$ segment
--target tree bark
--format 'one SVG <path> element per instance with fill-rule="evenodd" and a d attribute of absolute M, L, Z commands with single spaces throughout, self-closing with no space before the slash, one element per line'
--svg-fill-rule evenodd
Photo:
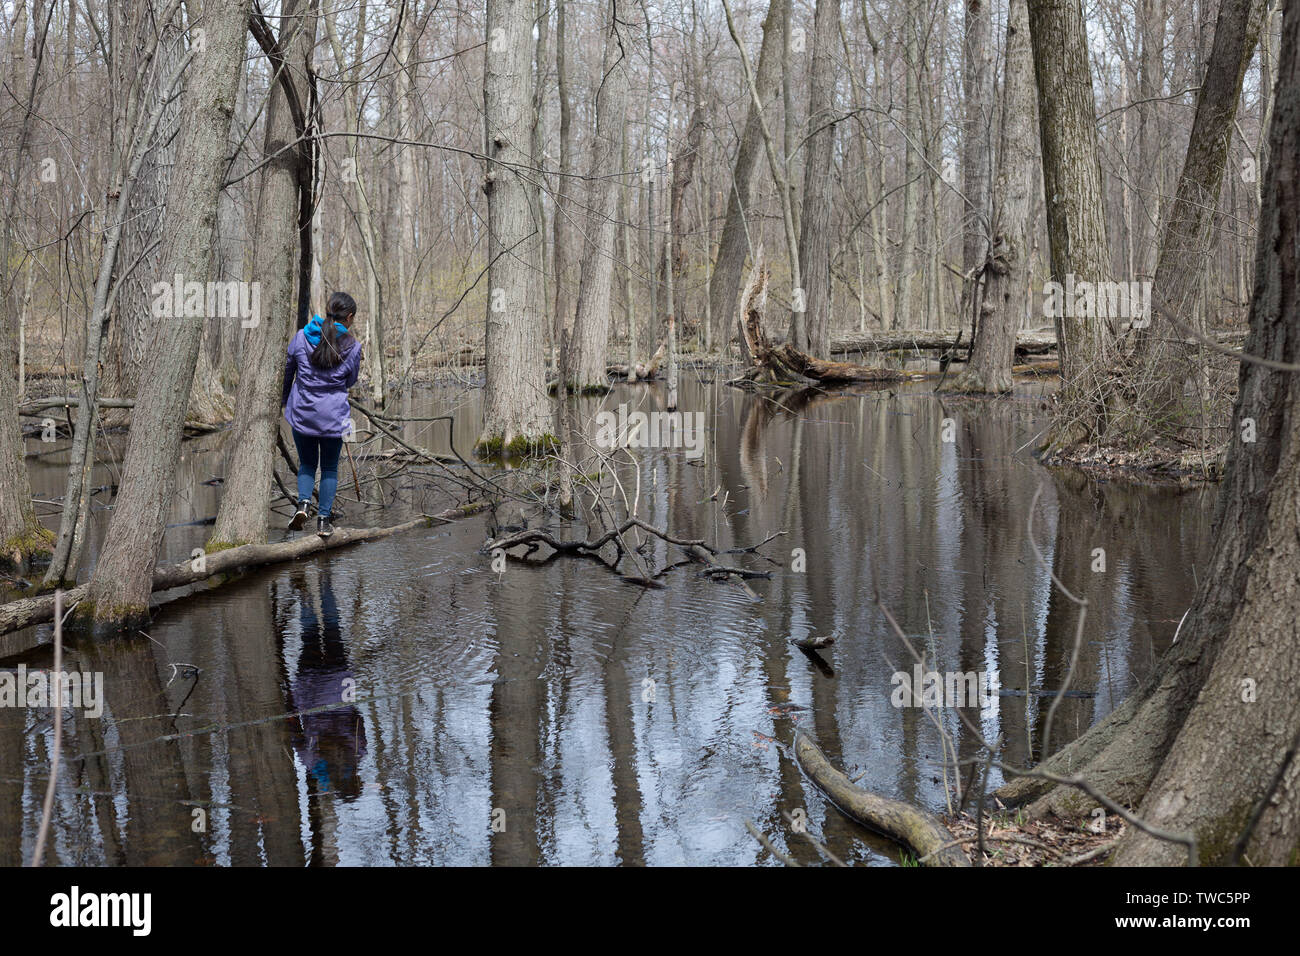
<path fill-rule="evenodd" d="M 906 328 L 912 325 L 913 290 L 917 239 L 919 235 L 919 197 L 921 170 L 921 135 L 919 86 L 921 17 L 925 5 L 918 0 L 907 0 L 904 29 L 905 111 L 903 208 L 900 234 L 901 246 L 898 278 L 899 288 L 895 298 L 893 329 Z"/>
<path fill-rule="evenodd" d="M 203 315 L 164 318 L 155 332 L 134 412 L 115 509 L 91 583 L 89 598 L 77 611 L 103 626 L 118 626 L 147 617 L 151 575 L 174 492 L 183 421 L 202 335 Z M 181 275 L 188 281 L 206 281 L 212 261 L 211 237 L 227 165 L 226 145 L 247 28 L 248 0 L 214 0 L 205 17 L 205 48 L 194 55 L 183 100 L 179 161 L 168 194 L 167 265 L 163 275 Z"/>
<path fill-rule="evenodd" d="M 1003 393 L 1012 389 L 1012 371 L 1018 328 L 1025 314 L 1029 296 L 1029 247 L 1028 223 L 1032 191 L 1036 184 L 1034 165 L 1037 142 L 1035 123 L 1035 90 L 1026 0 L 1010 0 L 1007 28 L 1002 119 L 992 245 L 984 275 L 984 285 L 970 361 L 953 382 L 952 390 L 983 393 Z M 966 253 L 972 252 L 968 241 Z"/>
<path fill-rule="evenodd" d="M 530 148 L 532 51 L 531 46 L 532 7 L 530 0 L 489 0 L 487 7 L 484 84 L 485 149 L 488 159 L 484 187 L 488 206 L 488 296 L 485 346 L 486 378 L 483 431 L 478 447 L 487 452 L 528 452 L 543 440 L 548 422 L 542 321 L 532 294 L 531 270 L 537 259 L 535 248 L 541 237 L 540 224 L 533 221 L 526 180 Z"/>
<path fill-rule="evenodd" d="M 555 280 L 552 350 L 553 367 L 559 368 L 559 345 L 566 330 L 572 331 L 571 279 L 573 270 L 571 262 L 572 204 L 572 125 L 567 59 L 567 0 L 556 0 L 556 57 L 557 93 L 559 104 L 559 173 L 554 201 L 553 248 L 553 261 Z"/>
<path fill-rule="evenodd" d="M 989 199 L 992 170 L 994 85 L 991 0 L 965 0 L 965 33 L 963 51 L 963 87 L 965 99 L 965 120 L 963 134 L 963 272 L 965 276 L 959 325 L 978 313 L 976 303 L 988 278 L 984 270 L 989 252 L 991 229 Z M 1005 84 L 1010 86 L 1013 71 L 1008 54 Z"/>
<path fill-rule="evenodd" d="M 1264 11 L 1264 0 L 1222 0 L 1208 67 L 1198 95 L 1197 108 L 1175 197 L 1164 222 L 1152 294 L 1152 320 L 1138 337 L 1137 347 L 1143 366 L 1158 377 L 1149 421 L 1183 420 L 1185 382 L 1197 373 L 1196 346 L 1183 345 L 1184 329 L 1165 329 L 1164 320 L 1172 318 L 1202 334 L 1206 331 L 1202 305 L 1203 278 L 1214 237 L 1212 232 L 1244 77 L 1256 48 Z"/>
<path fill-rule="evenodd" d="M 399 146 L 396 227 L 398 231 L 397 245 L 398 259 L 398 301 L 401 314 L 400 325 L 401 366 L 398 372 L 398 381 L 408 383 L 412 374 L 412 354 L 411 325 L 415 318 L 411 287 L 418 262 L 415 240 L 419 212 L 416 193 L 415 146 Z M 415 140 L 411 97 L 414 84 L 415 62 L 412 58 L 415 27 L 415 5 L 413 0 L 401 14 L 401 22 L 394 25 L 397 60 L 394 86 L 396 137 Z"/>
<path fill-rule="evenodd" d="M 795 733 L 794 748 L 800 766 L 816 786 L 833 804 L 850 818 L 871 829 L 884 834 L 912 851 L 919 860 L 930 866 L 969 867 L 970 863 L 965 853 L 955 845 L 951 835 L 933 816 L 906 803 L 881 797 L 855 786 L 847 776 L 833 766 L 822 751 L 801 730 Z"/>
<path fill-rule="evenodd" d="M 276 444 L 280 428 L 281 393 L 287 342 L 296 329 L 299 268 L 299 186 L 308 152 L 300 149 L 281 151 L 302 133 L 291 114 L 282 78 L 272 84 L 265 120 L 264 155 L 277 157 L 262 170 L 256 217 L 254 247 L 254 281 L 259 282 L 261 311 L 256 324 L 243 331 L 242 368 L 238 386 L 235 417 L 222 499 L 208 547 L 267 541 Z M 307 102 L 309 60 L 315 48 L 317 23 L 314 8 L 303 0 L 285 0 L 281 9 L 278 44 L 285 57 L 284 68 L 301 104 Z"/>
<path fill-rule="evenodd" d="M 751 101 L 747 111 L 747 118 L 737 149 L 728 198 L 726 216 L 709 285 L 710 311 L 721 322 L 723 330 L 730 330 L 741 286 L 744 265 L 750 246 L 748 222 L 756 192 L 756 167 L 762 154 L 763 141 L 758 111 Z M 779 79 L 780 51 L 788 0 L 771 0 L 764 23 L 755 81 L 761 103 L 766 107 L 775 96 Z M 732 333 L 728 331 L 724 335 L 729 339 Z"/>
<path fill-rule="evenodd" d="M 623 6 L 615 0 L 611 7 L 606 29 L 601 83 L 596 96 L 596 125 L 585 198 L 587 216 L 572 345 L 575 354 L 567 364 L 573 387 L 580 390 L 609 388 L 606 370 L 608 338 L 611 320 L 611 293 L 618 193 L 616 180 L 607 175 L 615 167 L 620 148 L 620 135 L 615 129 L 624 122 L 630 44 L 624 40 Z"/>
<path fill-rule="evenodd" d="M 1163 93 L 1165 58 L 1164 50 L 1167 22 L 1165 0 L 1140 0 L 1138 9 L 1140 45 L 1138 81 L 1139 165 L 1137 172 L 1139 198 L 1144 212 L 1138 219 L 1137 268 L 1140 275 L 1150 276 L 1155 266 L 1157 253 L 1156 236 L 1162 213 L 1163 204 L 1160 148 L 1162 143 L 1159 125 L 1159 99 Z"/>
<path fill-rule="evenodd" d="M 18 413 L 19 392 L 18 373 L 21 361 L 19 350 L 19 311 L 10 293 L 14 281 L 9 268 L 15 260 L 11 253 L 15 209 L 24 167 L 40 63 L 38 59 L 29 79 L 26 60 L 27 20 L 25 0 L 18 0 L 10 47 L 9 93 L 15 98 L 22 97 L 16 108 L 21 117 L 18 130 L 9 130 L 17 144 L 12 166 L 6 170 L 6 200 L 0 224 L 0 334 L 0 565 L 11 564 L 24 571 L 31 556 L 49 552 L 51 535 L 42 526 L 35 513 L 24 457 L 24 447 Z"/>
<path fill-rule="evenodd" d="M 1215 570 L 1230 569 L 1234 588 L 1230 596 L 1208 574 L 1199 596 L 1212 641 L 1222 647 L 1139 810 L 1143 818 L 1156 826 L 1194 834 L 1202 863 L 1213 865 L 1232 862 L 1235 843 L 1242 839 L 1246 860 L 1256 866 L 1293 864 L 1300 835 L 1300 765 L 1290 758 L 1300 737 L 1300 699 L 1294 694 L 1300 672 L 1300 504 L 1294 492 L 1300 481 L 1300 380 L 1295 373 L 1243 363 L 1233 420 L 1255 419 L 1256 442 L 1234 441 L 1220 498 Z M 1273 159 L 1265 182 L 1247 352 L 1294 364 L 1300 361 L 1300 68 L 1300 5 L 1287 3 L 1283 18 L 1283 39 L 1270 151 Z M 1185 859 L 1181 848 L 1132 830 L 1117 850 L 1116 863 L 1138 865 L 1174 864 Z"/>
<path fill-rule="evenodd" d="M 777 155 L 775 141 L 762 107 L 761 99 L 745 45 L 739 34 L 728 1 L 722 0 L 730 34 L 739 51 L 742 68 L 751 99 L 751 105 L 758 119 L 770 171 L 774 179 L 781 204 L 785 241 L 790 263 L 792 297 L 802 286 L 798 242 L 798 229 L 792 189 L 787 174 L 787 163 Z M 790 132 L 789 113 L 787 103 L 786 132 L 788 137 Z M 744 322 L 743 310 L 739 321 Z M 787 19 L 786 41 L 789 32 Z M 786 157 L 788 162 L 789 152 L 787 148 Z M 788 94 L 788 81 L 785 88 Z"/>
<path fill-rule="evenodd" d="M 1075 282 L 1103 282 L 1109 278 L 1109 255 L 1104 216 L 1105 206 L 1098 152 L 1091 65 L 1081 0 L 1029 0 L 1028 13 L 1038 95 L 1040 136 L 1053 280 L 1064 285 L 1071 276 Z M 1106 427 L 1103 380 L 1112 359 L 1116 332 L 1113 322 L 1076 314 L 1056 316 L 1063 381 L 1053 442 L 1057 446 L 1097 437 Z"/>
<path fill-rule="evenodd" d="M 808 133 L 804 174 L 799 255 L 802 295 L 797 291 L 791 315 L 789 341 L 793 348 L 820 356 L 828 354 L 830 341 L 831 245 L 832 192 L 836 128 L 835 117 L 836 67 L 833 54 L 840 26 L 840 0 L 818 0 L 815 10 L 813 48 L 809 84 Z"/>

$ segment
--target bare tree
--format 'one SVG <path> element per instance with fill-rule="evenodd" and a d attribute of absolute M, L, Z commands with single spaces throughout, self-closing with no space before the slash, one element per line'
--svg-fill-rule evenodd
<path fill-rule="evenodd" d="M 994 189 L 993 241 L 984 270 L 984 281 L 970 361 L 953 382 L 953 390 L 992 393 L 1008 392 L 1012 387 L 1012 369 L 1017 332 L 1029 302 L 1029 219 L 1032 194 L 1037 182 L 1035 164 L 1038 140 L 1035 124 L 1035 87 L 1029 32 L 1027 0 L 1010 0 L 1007 24 L 998 173 Z"/>
<path fill-rule="evenodd" d="M 259 25 L 265 38 L 274 42 L 273 82 L 267 107 L 263 153 L 273 159 L 262 169 L 254 241 L 254 280 L 260 284 L 261 313 L 244 333 L 242 372 L 239 380 L 235 420 L 225 478 L 227 493 L 223 496 L 208 547 L 266 542 L 276 446 L 280 428 L 281 392 L 287 342 L 297 326 L 300 189 L 311 189 L 310 149 L 301 139 L 306 133 L 310 61 L 316 42 L 317 16 L 310 0 L 283 0 L 278 37 L 269 35 L 269 26 Z"/>
<path fill-rule="evenodd" d="M 1109 252 L 1106 232 L 1090 58 L 1081 0 L 1029 0 L 1028 11 L 1038 96 L 1039 120 L 1052 278 L 1069 288 L 1080 282 L 1095 283 L 1109 279 Z M 1103 377 L 1113 359 L 1116 330 L 1113 319 L 1101 320 L 1082 314 L 1068 301 L 1055 317 L 1063 383 L 1061 403 L 1065 411 L 1052 441 L 1059 446 L 1071 444 L 1074 437 L 1096 438 L 1105 428 Z"/>
<path fill-rule="evenodd" d="M 93 618 L 97 625 L 114 626 L 147 615 L 153 571 L 174 489 L 186 404 L 202 339 L 204 314 L 163 317 L 152 342 L 141 388 L 137 396 L 116 505 L 90 585 L 89 600 L 77 613 Z M 168 192 L 167 265 L 164 275 L 202 283 L 209 276 L 212 257 L 212 237 L 218 198 L 227 168 L 226 146 L 247 29 L 248 0 L 214 0 L 191 29 L 204 29 L 202 48 L 196 47 L 185 91 L 177 168 Z"/>
<path fill-rule="evenodd" d="M 1257 45 L 1264 12 L 1264 0 L 1222 0 L 1210 59 L 1201 85 L 1187 151 L 1175 195 L 1162 224 L 1159 259 L 1152 289 L 1153 317 L 1140 336 L 1138 346 L 1146 369 L 1157 370 L 1160 385 L 1152 394 L 1157 406 L 1149 412 L 1148 420 L 1186 419 L 1183 398 L 1186 383 L 1197 376 L 1196 347 L 1184 344 L 1187 325 L 1204 336 L 1208 328 L 1200 307 L 1204 290 L 1205 261 L 1210 249 L 1211 235 L 1244 77 Z M 1177 319 L 1181 328 L 1167 329 L 1163 319 Z"/>
<path fill-rule="evenodd" d="M 761 155 L 762 139 L 760 109 L 751 102 L 746 112 L 746 121 L 737 147 L 726 209 L 726 215 L 709 287 L 711 313 L 723 323 L 722 328 L 731 330 L 730 320 L 736 313 L 736 302 L 740 289 L 743 269 L 749 247 L 749 227 L 756 190 L 755 171 Z M 770 103 L 775 95 L 779 77 L 780 47 L 787 17 L 788 0 L 771 0 L 763 27 L 763 37 L 756 69 L 756 82 L 760 104 Z M 741 347 L 745 348 L 743 336 L 739 336 Z M 726 333 L 728 339 L 734 334 L 733 330 Z"/>
<path fill-rule="evenodd" d="M 621 19 L 624 14 L 622 5 L 616 0 L 610 4 L 605 30 L 605 46 L 601 79 L 596 96 L 596 126 L 584 202 L 587 213 L 573 338 L 570 344 L 574 354 L 567 363 L 572 385 L 578 389 L 607 388 L 607 347 L 611 316 L 610 303 L 614 260 L 615 214 L 618 198 L 617 179 L 610 174 L 620 150 L 620 140 L 616 128 L 622 125 L 626 100 L 629 47 Z"/>
<path fill-rule="evenodd" d="M 964 276 L 961 318 L 962 323 L 978 307 L 981 283 L 986 282 L 984 268 L 989 252 L 989 197 L 992 162 L 994 83 L 992 31 L 992 13 L 990 0 L 965 0 L 965 32 L 963 48 L 963 84 L 965 112 L 963 131 L 963 254 L 962 265 Z M 1010 46 L 1008 42 L 1005 86 L 1011 81 Z"/>
<path fill-rule="evenodd" d="M 1300 360 L 1300 306 L 1294 293 L 1300 264 L 1300 113 L 1293 108 L 1275 110 L 1270 138 L 1271 165 L 1266 178 L 1250 326 L 1232 419 L 1255 424 L 1254 441 L 1234 441 L 1215 509 L 1215 547 L 1184 628 L 1151 677 L 1106 718 L 1043 764 L 1039 773 L 1004 786 L 999 797 L 1014 804 L 1038 797 L 1030 811 L 1085 815 L 1095 802 L 1076 788 L 1053 785 L 1053 774 L 1083 780 L 1113 801 L 1136 807 L 1146 826 L 1194 838 L 1200 864 L 1224 865 L 1247 860 L 1254 866 L 1284 865 L 1293 859 L 1300 832 L 1300 798 L 1294 785 L 1294 753 L 1300 737 L 1300 701 L 1293 692 L 1300 606 L 1292 582 L 1300 562 L 1300 531 L 1294 491 L 1300 480 L 1300 381 L 1294 369 Z M 1132 827 L 1121 840 L 1114 862 L 1131 865 L 1176 865 L 1188 862 L 1187 844 L 1164 840 Z M 1278 104 L 1300 102 L 1300 6 L 1292 3 L 1285 8 L 1278 85 Z"/>
<path fill-rule="evenodd" d="M 815 11 L 812 60 L 809 83 L 808 132 L 804 146 L 807 153 L 804 170 L 802 213 L 800 218 L 799 265 L 803 287 L 792 309 L 789 339 L 794 348 L 817 355 L 830 355 L 831 302 L 832 193 L 836 131 L 836 95 L 837 72 L 834 54 L 840 27 L 840 0 L 818 0 Z"/>
<path fill-rule="evenodd" d="M 488 0 L 484 68 L 484 114 L 487 169 L 483 188 L 488 200 L 488 297 L 486 329 L 486 382 L 483 431 L 479 445 L 489 452 L 526 452 L 543 440 L 548 419 L 542 331 L 530 273 L 537 259 L 534 249 L 541 236 L 541 224 L 533 221 L 526 179 L 529 164 L 532 62 L 531 38 L 532 8 L 530 0 Z"/>
<path fill-rule="evenodd" d="M 37 19 L 38 51 L 29 69 L 25 48 L 28 21 L 25 0 L 17 0 L 9 53 L 10 68 L 3 102 L 6 131 L 14 134 L 16 145 L 11 166 L 6 170 L 5 201 L 0 224 L 0 306 L 4 314 L 0 318 L 0 549 L 0 563 L 9 562 L 23 569 L 33 555 L 48 553 L 50 538 L 35 515 L 24 457 L 24 449 L 18 416 L 19 314 L 12 292 L 14 280 L 10 267 L 16 205 L 23 181 L 30 181 L 27 165 L 26 146 L 31 129 L 45 43 L 54 5 L 50 5 L 43 28 Z M 16 124 L 8 122 L 16 115 Z"/>

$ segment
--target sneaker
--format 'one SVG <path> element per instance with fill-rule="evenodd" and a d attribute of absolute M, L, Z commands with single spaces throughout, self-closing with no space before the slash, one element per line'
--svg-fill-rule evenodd
<path fill-rule="evenodd" d="M 332 535 L 334 530 L 329 516 L 320 516 L 318 519 L 318 528 L 317 535 L 326 540 Z"/>
<path fill-rule="evenodd" d="M 296 512 L 288 525 L 288 530 L 299 530 L 303 528 L 308 518 L 308 501 L 303 500 L 298 503 Z"/>

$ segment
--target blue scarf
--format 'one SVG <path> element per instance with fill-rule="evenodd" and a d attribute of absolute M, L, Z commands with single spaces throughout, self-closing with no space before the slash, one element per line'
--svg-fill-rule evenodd
<path fill-rule="evenodd" d="M 305 336 L 314 349 L 319 344 L 322 338 L 323 326 L 323 319 L 318 315 L 314 315 L 311 321 L 304 327 L 303 331 Z M 341 337 L 349 333 L 349 329 L 342 324 L 334 322 L 337 335 Z"/>

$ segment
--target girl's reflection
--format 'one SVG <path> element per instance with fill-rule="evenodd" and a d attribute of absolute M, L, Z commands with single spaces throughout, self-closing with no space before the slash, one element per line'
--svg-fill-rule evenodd
<path fill-rule="evenodd" d="M 335 793 L 346 800 L 356 799 L 362 789 L 357 765 L 365 753 L 366 742 L 363 720 L 354 702 L 359 692 L 351 671 L 340 629 L 338 610 L 328 570 L 320 575 L 320 613 L 319 618 L 310 591 L 304 587 L 299 590 L 301 634 L 301 647 L 296 670 L 289 687 L 289 707 L 299 715 L 295 724 L 294 745 L 317 794 Z"/>

